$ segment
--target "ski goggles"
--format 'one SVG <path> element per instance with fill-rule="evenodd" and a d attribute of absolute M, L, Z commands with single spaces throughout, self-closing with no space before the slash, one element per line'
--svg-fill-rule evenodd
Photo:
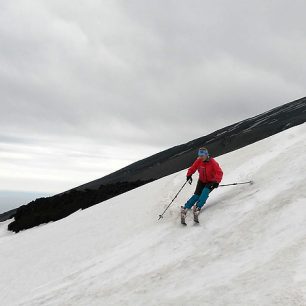
<path fill-rule="evenodd" d="M 207 150 L 205 149 L 199 149 L 198 154 L 198 156 L 208 156 L 209 155 Z"/>

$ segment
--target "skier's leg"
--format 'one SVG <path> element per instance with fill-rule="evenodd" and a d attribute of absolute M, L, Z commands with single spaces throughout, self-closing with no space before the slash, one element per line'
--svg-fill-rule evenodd
<path fill-rule="evenodd" d="M 211 190 L 209 188 L 205 187 L 202 192 L 200 196 L 196 205 L 197 207 L 201 209 L 206 202 L 209 196 L 209 194 Z"/>
<path fill-rule="evenodd" d="M 199 195 L 194 194 L 186 203 L 184 206 L 185 209 L 191 209 L 191 208 L 199 199 Z"/>
<path fill-rule="evenodd" d="M 196 188 L 193 196 L 188 200 L 184 206 L 185 209 L 191 209 L 194 204 L 198 201 L 202 191 L 205 185 L 204 183 L 199 180 L 198 180 Z"/>

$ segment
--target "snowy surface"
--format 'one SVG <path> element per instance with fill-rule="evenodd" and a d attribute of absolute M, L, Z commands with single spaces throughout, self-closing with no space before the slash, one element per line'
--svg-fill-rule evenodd
<path fill-rule="evenodd" d="M 189 214 L 186 228 L 179 224 L 179 209 L 194 191 L 195 184 L 184 189 L 162 220 L 157 221 L 159 215 L 171 200 L 185 180 L 185 171 L 163 178 L 83 211 L 79 211 L 64 219 L 15 234 L 6 231 L 7 222 L 0 223 L 0 305 L 62 305 L 84 306 L 107 305 L 176 305 L 287 305 L 306 305 L 306 125 L 304 124 L 229 154 L 217 158 L 225 173 L 223 184 L 252 179 L 256 184 L 219 188 L 212 193 L 200 218 L 201 225 L 194 225 Z"/>

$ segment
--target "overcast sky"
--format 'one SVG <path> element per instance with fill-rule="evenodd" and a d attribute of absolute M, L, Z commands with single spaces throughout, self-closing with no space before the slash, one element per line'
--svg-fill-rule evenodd
<path fill-rule="evenodd" d="M 290 101 L 305 96 L 306 72 L 306 35 L 306 0 L 277 0 L 239 1 L 218 0 L 212 1 L 177 1 L 157 0 L 153 1 L 53 0 L 12 0 L 0 2 L 0 86 L 1 92 L 0 133 L 0 190 L 58 193 L 102 176 L 130 163 L 170 147 L 204 135 L 222 127 Z"/>

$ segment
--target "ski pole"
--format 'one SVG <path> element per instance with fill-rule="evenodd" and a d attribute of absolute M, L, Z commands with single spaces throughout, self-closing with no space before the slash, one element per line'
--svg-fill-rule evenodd
<path fill-rule="evenodd" d="M 170 203 L 165 209 L 162 214 L 159 215 L 159 219 L 158 219 L 159 221 L 162 217 L 163 218 L 164 213 L 167 211 L 170 206 L 174 201 L 178 195 L 184 187 L 188 181 L 186 181 L 175 196 Z"/>
<path fill-rule="evenodd" d="M 226 184 L 218 185 L 221 187 L 228 186 L 237 185 L 246 184 L 250 184 L 250 185 L 254 184 L 254 181 L 248 181 L 246 182 L 242 182 L 236 183 Z"/>

